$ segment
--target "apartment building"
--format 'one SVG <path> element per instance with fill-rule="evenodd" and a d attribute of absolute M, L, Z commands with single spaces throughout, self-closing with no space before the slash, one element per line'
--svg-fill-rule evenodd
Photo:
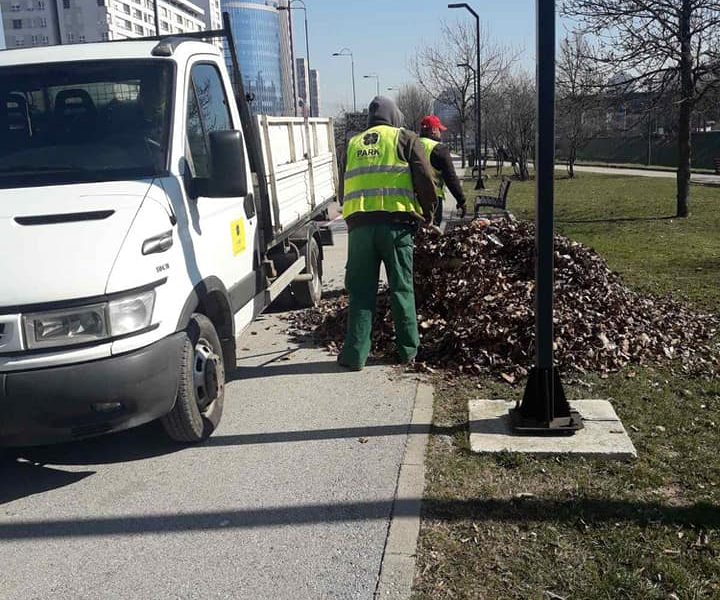
<path fill-rule="evenodd" d="M 156 26 L 161 34 L 181 33 L 221 27 L 220 0 L 0 0 L 6 44 L 8 48 L 15 48 L 112 40 L 156 35 Z M 156 25 L 155 8 L 156 1 L 159 20 Z"/>

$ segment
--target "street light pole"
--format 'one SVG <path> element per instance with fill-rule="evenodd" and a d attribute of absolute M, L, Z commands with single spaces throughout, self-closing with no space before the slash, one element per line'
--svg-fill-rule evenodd
<path fill-rule="evenodd" d="M 351 59 L 351 74 L 352 80 L 353 102 L 353 111 L 357 113 L 356 94 L 355 80 L 354 57 L 352 51 L 347 48 L 343 48 L 338 52 L 333 53 L 333 57 L 349 56 Z"/>
<path fill-rule="evenodd" d="M 160 31 L 159 8 L 159 0 L 154 0 L 154 15 L 155 23 L 156 35 L 160 37 Z"/>
<path fill-rule="evenodd" d="M 291 10 L 302 10 L 304 14 L 305 43 L 306 47 L 306 60 L 307 72 L 308 72 L 306 84 L 308 97 L 305 100 L 306 106 L 311 105 L 310 96 L 310 61 L 309 40 L 307 8 L 304 0 L 290 0 L 287 6 L 278 6 L 277 10 L 289 11 L 291 44 L 293 44 L 292 39 L 292 23 Z M 293 57 L 293 74 L 295 79 L 296 73 L 296 65 Z M 294 4 L 301 4 L 301 7 L 293 7 Z M 294 87 L 294 96 L 297 96 L 297 91 Z M 295 103 L 297 106 L 297 98 L 295 98 Z M 297 117 L 297 108 L 295 112 Z"/>
<path fill-rule="evenodd" d="M 529 434 L 569 434 L 583 428 L 582 420 L 577 411 L 572 410 L 564 394 L 559 372 L 554 363 L 553 339 L 554 285 L 554 214 L 555 116 L 555 0 L 537 0 L 537 126 L 535 168 L 536 176 L 536 240 L 535 259 L 536 278 L 535 287 L 535 366 L 531 369 L 522 401 L 510 414 L 516 432 Z"/>
<path fill-rule="evenodd" d="M 480 52 L 480 20 L 479 16 L 468 3 L 451 3 L 447 7 L 452 9 L 459 8 L 464 8 L 472 14 L 476 22 L 476 118 L 476 157 L 478 161 L 478 180 L 476 184 L 476 189 L 484 189 L 484 184 L 482 171 L 481 148 L 481 126 L 482 120 L 481 109 L 480 86 L 481 61 Z"/>
<path fill-rule="evenodd" d="M 465 68 L 471 71 L 473 75 L 473 86 L 474 96 L 477 102 L 479 97 L 479 93 L 477 73 L 476 69 L 472 67 L 469 63 L 461 63 L 456 65 L 458 67 Z M 479 127 L 476 133 L 476 144 L 478 143 L 479 135 Z"/>
<path fill-rule="evenodd" d="M 380 79 L 378 74 L 370 74 L 362 76 L 366 79 L 375 79 L 376 81 L 376 95 L 380 97 Z"/>

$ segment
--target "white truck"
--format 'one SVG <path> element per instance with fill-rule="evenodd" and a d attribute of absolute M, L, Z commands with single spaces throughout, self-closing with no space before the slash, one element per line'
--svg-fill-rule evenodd
<path fill-rule="evenodd" d="M 97 435 L 160 419 L 170 437 L 181 442 L 203 441 L 218 426 L 223 408 L 225 373 L 236 366 L 236 338 L 277 296 L 290 294 L 299 306 L 313 305 L 321 298 L 322 246 L 332 243 L 332 235 L 321 225 L 336 194 L 337 169 L 331 120 L 254 116 L 241 85 L 236 62 L 230 71 L 220 50 L 206 39 L 229 35 L 227 30 L 173 38 L 0 51 L 0 446 L 34 445 Z"/>

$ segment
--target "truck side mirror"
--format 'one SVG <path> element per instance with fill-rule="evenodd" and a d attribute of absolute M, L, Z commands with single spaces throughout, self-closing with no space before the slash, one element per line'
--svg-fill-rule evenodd
<path fill-rule="evenodd" d="M 245 197 L 248 193 L 248 189 L 244 142 L 240 131 L 231 130 L 211 131 L 209 137 L 210 150 L 209 197 Z"/>

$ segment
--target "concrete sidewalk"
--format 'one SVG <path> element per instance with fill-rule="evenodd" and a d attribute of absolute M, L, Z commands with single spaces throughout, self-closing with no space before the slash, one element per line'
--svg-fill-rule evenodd
<path fill-rule="evenodd" d="M 575 170 L 580 173 L 584 172 L 588 173 L 607 174 L 621 176 L 631 176 L 655 178 L 672 179 L 676 179 L 676 172 L 659 170 L 596 166 L 575 165 Z M 693 173 L 690 182 L 705 185 L 720 186 L 720 175 Z M 565 171 L 567 168 L 565 164 L 557 163 L 555 167 L 556 171 Z M 495 161 L 488 161 L 488 169 L 495 169 L 496 165 Z M 456 168 L 459 168 L 460 162 L 460 158 L 455 159 Z M 471 174 L 469 167 L 466 171 L 467 175 Z M 506 162 L 506 166 L 511 166 Z M 533 163 L 528 163 L 531 167 Z"/>
<path fill-rule="evenodd" d="M 262 317 L 240 341 L 239 366 L 227 388 L 223 421 L 217 433 L 204 445 L 183 448 L 167 443 L 155 425 L 75 444 L 23 451 L 18 457 L 0 458 L 0 596 L 3 600 L 58 599 L 244 599 L 261 600 L 372 599 L 377 591 L 418 382 L 387 367 L 371 367 L 360 373 L 346 373 L 321 349 L 297 346 L 287 335 L 288 324 L 278 314 Z M 337 288 L 342 280 L 346 236 L 340 231 L 337 247 L 327 249 L 326 287 Z"/>

